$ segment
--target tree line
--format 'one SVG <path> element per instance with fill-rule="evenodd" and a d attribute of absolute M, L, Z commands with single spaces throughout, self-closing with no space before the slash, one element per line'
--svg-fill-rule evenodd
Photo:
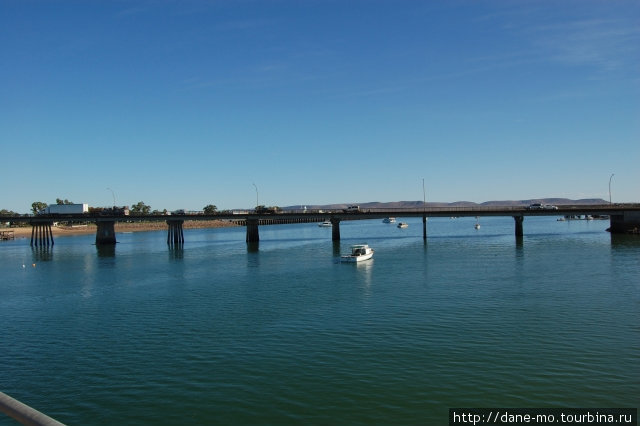
<path fill-rule="evenodd" d="M 162 210 L 152 210 L 150 206 L 141 201 L 132 205 L 129 209 L 130 215 L 140 216 L 151 215 L 160 215 L 169 213 L 166 209 Z M 40 201 L 36 201 L 31 204 L 31 210 L 33 214 L 37 214 L 41 211 L 48 207 L 47 203 Z M 203 209 L 203 213 L 206 215 L 215 215 L 218 211 L 217 206 L 208 203 Z M 61 205 L 68 205 L 75 204 L 67 199 L 56 198 L 56 204 Z M 18 213 L 4 209 L 0 210 L 0 215 L 5 216 L 15 216 L 20 214 Z"/>
<path fill-rule="evenodd" d="M 151 210 L 151 207 L 147 205 L 142 201 L 132 205 L 129 210 L 131 215 L 136 215 L 140 216 L 147 215 L 160 215 L 168 213 L 167 209 L 161 210 Z M 203 213 L 206 215 L 212 215 L 218 212 L 217 206 L 211 204 L 207 204 L 203 209 Z M 179 211 L 183 213 L 185 211 Z"/>

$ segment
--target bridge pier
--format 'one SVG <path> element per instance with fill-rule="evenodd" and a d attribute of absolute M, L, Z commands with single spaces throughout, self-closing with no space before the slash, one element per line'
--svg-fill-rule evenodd
<path fill-rule="evenodd" d="M 340 241 L 340 218 L 335 217 L 333 217 L 329 219 L 332 224 L 332 241 Z"/>
<path fill-rule="evenodd" d="M 97 226 L 96 235 L 96 245 L 116 245 L 115 229 L 114 231 L 115 220 L 99 220 L 95 222 Z"/>
<path fill-rule="evenodd" d="M 31 222 L 32 228 L 31 239 L 30 246 L 45 246 L 54 245 L 53 235 L 51 228 L 53 222 L 49 221 L 50 222 Z"/>
<path fill-rule="evenodd" d="M 427 216 L 423 214 L 422 218 L 423 226 L 423 240 L 425 240 L 426 242 L 427 236 Z"/>
<path fill-rule="evenodd" d="M 258 229 L 259 219 L 246 219 L 246 243 L 255 243 L 259 242 L 259 231 Z"/>
<path fill-rule="evenodd" d="M 636 233 L 636 234 L 640 232 L 640 212 L 629 211 L 627 212 L 622 212 L 622 214 L 614 214 L 610 215 L 610 226 L 607 230 L 612 233 Z"/>
<path fill-rule="evenodd" d="M 516 238 L 523 237 L 523 224 L 524 216 L 513 216 L 513 217 L 515 221 L 515 234 Z"/>
<path fill-rule="evenodd" d="M 167 244 L 171 246 L 178 246 L 184 244 L 183 225 L 184 220 L 167 220 L 168 227 Z"/>

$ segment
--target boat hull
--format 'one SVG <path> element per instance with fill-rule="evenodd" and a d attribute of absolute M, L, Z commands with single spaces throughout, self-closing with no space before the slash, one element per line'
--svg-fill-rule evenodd
<path fill-rule="evenodd" d="M 355 256 L 353 255 L 345 255 L 341 256 L 341 262 L 352 263 L 354 263 L 368 260 L 372 258 L 374 253 L 373 252 L 362 255 Z"/>

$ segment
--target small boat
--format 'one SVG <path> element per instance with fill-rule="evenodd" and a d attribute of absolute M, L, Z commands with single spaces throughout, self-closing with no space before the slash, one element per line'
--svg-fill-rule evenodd
<path fill-rule="evenodd" d="M 407 228 L 409 225 L 407 223 L 403 222 L 399 222 L 397 226 L 399 228 Z"/>
<path fill-rule="evenodd" d="M 396 221 L 395 217 L 388 217 L 382 220 L 383 223 L 395 223 Z"/>
<path fill-rule="evenodd" d="M 320 227 L 332 227 L 332 223 L 329 221 L 327 220 L 321 223 L 317 225 Z"/>
<path fill-rule="evenodd" d="M 480 226 L 477 215 L 476 217 L 476 222 L 474 226 L 474 228 L 477 229 L 475 230 L 480 229 Z"/>
<path fill-rule="evenodd" d="M 373 258 L 374 250 L 370 248 L 367 244 L 359 244 L 351 246 L 351 254 L 341 256 L 341 262 L 359 262 Z"/>

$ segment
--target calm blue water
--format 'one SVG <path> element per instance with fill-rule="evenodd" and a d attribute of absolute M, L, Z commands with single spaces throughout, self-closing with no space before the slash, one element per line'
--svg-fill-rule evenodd
<path fill-rule="evenodd" d="M 474 218 L 428 220 L 428 244 L 423 244 L 421 219 L 413 218 L 406 230 L 378 221 L 342 222 L 340 245 L 331 243 L 331 230 L 312 224 L 261 226 L 259 247 L 247 247 L 244 228 L 186 230 L 184 250 L 168 249 L 165 232 L 121 233 L 114 251 L 96 249 L 94 235 L 58 238 L 52 250 L 31 249 L 26 239 L 0 243 L 0 390 L 70 425 L 293 424 L 447 424 L 449 407 L 637 407 L 640 393 L 640 238 L 608 235 L 608 221 L 555 222 L 555 218 L 525 218 L 523 241 L 516 243 L 512 218 L 481 218 L 481 230 L 473 229 Z M 373 260 L 360 265 L 337 263 L 335 258 L 351 244 L 367 242 L 377 251 Z M 0 413 L 0 425 L 15 423 Z"/>

